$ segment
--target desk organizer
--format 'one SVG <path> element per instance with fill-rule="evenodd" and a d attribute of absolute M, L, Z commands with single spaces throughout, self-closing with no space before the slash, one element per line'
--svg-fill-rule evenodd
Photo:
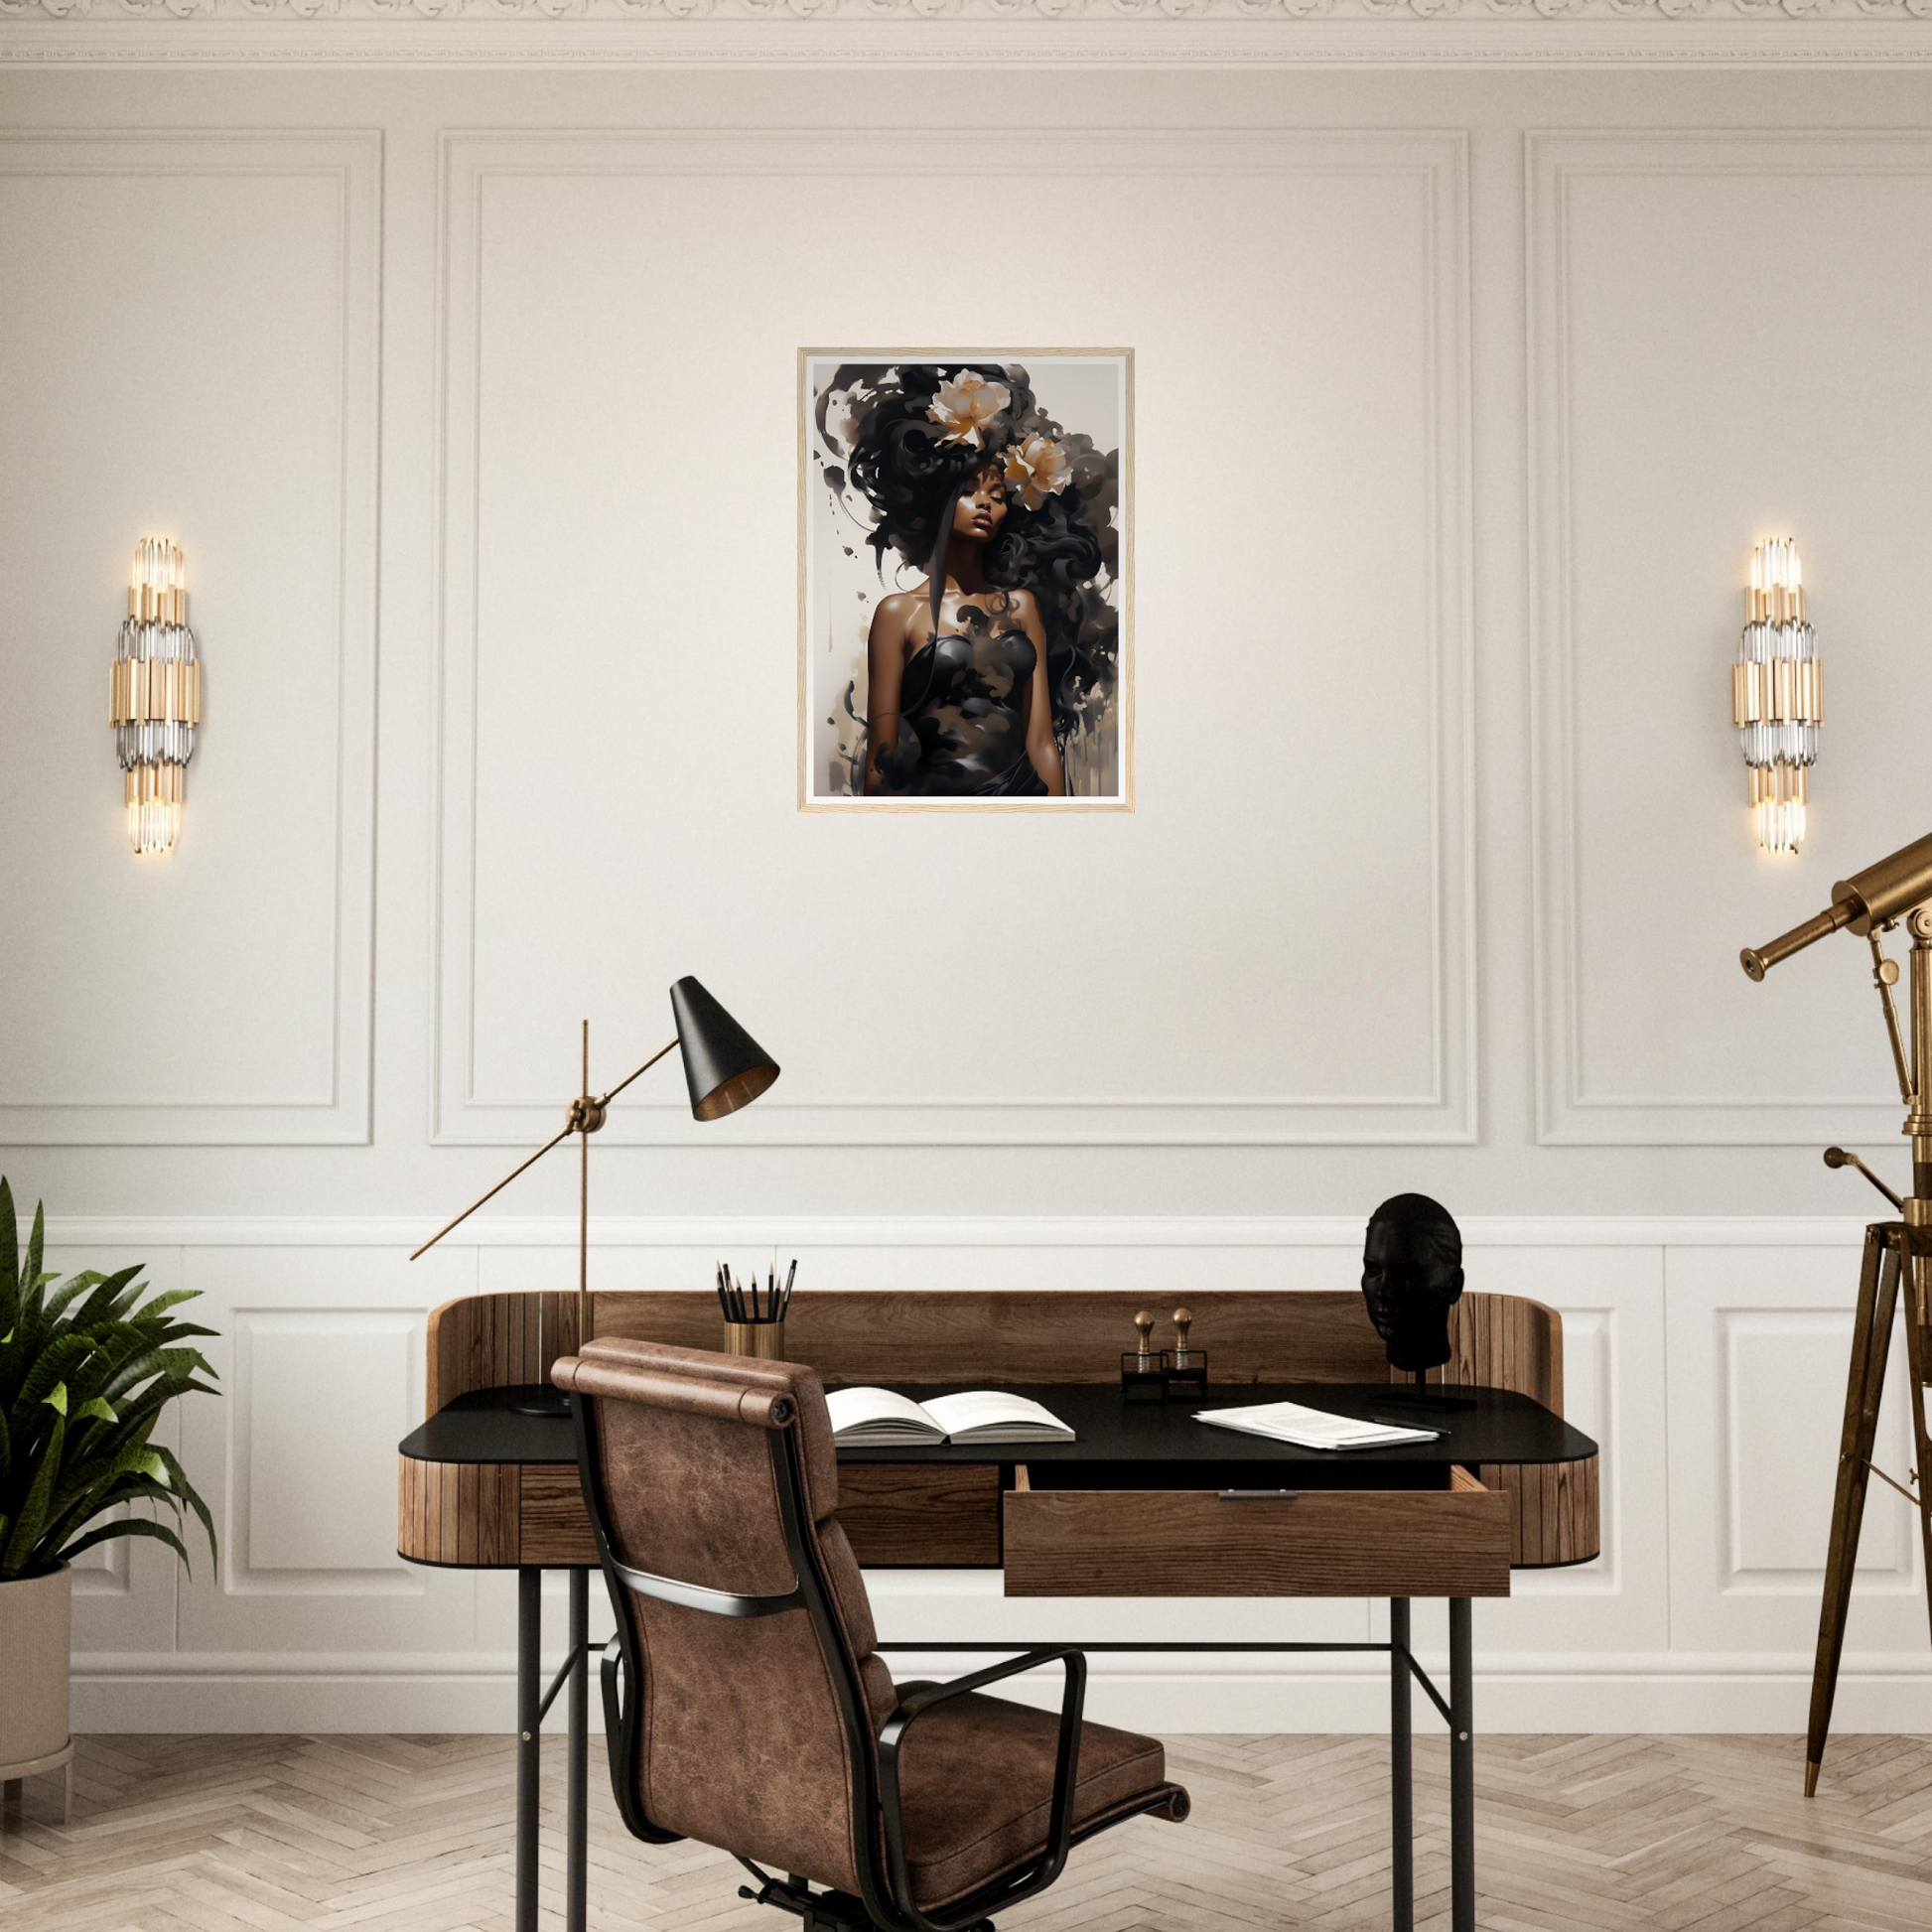
<path fill-rule="evenodd" d="M 1161 1377 L 1164 1400 L 1174 1401 L 1205 1400 L 1208 1376 L 1206 1350 L 1190 1348 L 1163 1351 L 1161 1358 Z"/>

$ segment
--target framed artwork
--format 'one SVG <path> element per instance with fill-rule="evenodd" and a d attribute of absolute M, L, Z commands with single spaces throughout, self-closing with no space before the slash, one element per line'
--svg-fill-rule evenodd
<path fill-rule="evenodd" d="M 799 801 L 801 809 L 1132 809 L 1132 351 L 1124 349 L 807 349 L 799 352 Z"/>

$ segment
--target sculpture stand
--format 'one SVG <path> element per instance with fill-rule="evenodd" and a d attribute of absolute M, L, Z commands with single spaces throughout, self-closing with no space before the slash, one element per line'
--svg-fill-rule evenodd
<path fill-rule="evenodd" d="M 1478 1405 L 1473 1398 L 1451 1394 L 1449 1385 L 1441 1383 L 1432 1384 L 1427 1380 L 1428 1371 L 1412 1371 L 1412 1386 L 1395 1385 L 1390 1396 L 1381 1400 L 1378 1407 L 1395 1412 L 1401 1422 L 1418 1427 L 1431 1426 L 1453 1412 L 1474 1410 Z"/>

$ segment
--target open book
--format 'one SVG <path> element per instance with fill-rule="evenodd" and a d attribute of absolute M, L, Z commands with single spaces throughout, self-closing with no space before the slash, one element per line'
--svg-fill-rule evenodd
<path fill-rule="evenodd" d="M 1240 1408 L 1196 1412 L 1198 1421 L 1311 1449 L 1372 1449 L 1434 1440 L 1442 1433 L 1435 1430 L 1403 1427 L 1342 1417 L 1286 1401 Z"/>
<path fill-rule="evenodd" d="M 932 1447 L 951 1441 L 960 1444 L 1027 1444 L 1075 1440 L 1075 1433 L 1040 1405 L 1024 1397 L 996 1391 L 967 1392 L 934 1399 L 922 1405 L 893 1391 L 873 1386 L 831 1390 L 826 1398 L 836 1444 L 851 1447 Z"/>

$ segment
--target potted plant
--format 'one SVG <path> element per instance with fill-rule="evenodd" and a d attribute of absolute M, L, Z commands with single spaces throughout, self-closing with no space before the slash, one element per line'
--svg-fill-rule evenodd
<path fill-rule="evenodd" d="M 160 1511 L 194 1509 L 215 1551 L 212 1516 L 172 1452 L 149 1440 L 166 1406 L 189 1392 L 219 1393 L 201 1377 L 214 1373 L 192 1341 L 214 1331 L 173 1318 L 170 1311 L 197 1292 L 184 1290 L 148 1297 L 139 1263 L 110 1276 L 85 1271 L 57 1286 L 43 1271 L 44 1214 L 38 1206 L 23 1261 L 11 1189 L 0 1176 L 0 1781 L 59 1767 L 69 1756 L 70 1561 L 87 1548 L 121 1536 L 159 1539 L 189 1562 L 187 1545 Z M 150 1513 L 108 1514 L 143 1503 Z"/>

